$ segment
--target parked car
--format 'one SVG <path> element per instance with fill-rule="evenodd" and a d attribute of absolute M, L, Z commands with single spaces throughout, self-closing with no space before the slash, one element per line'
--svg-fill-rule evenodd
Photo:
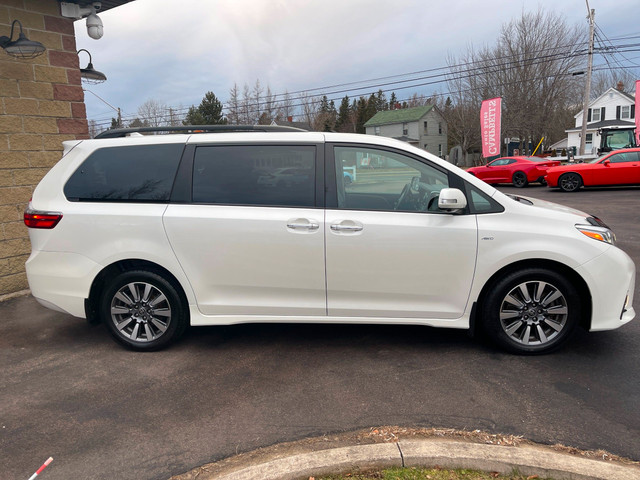
<path fill-rule="evenodd" d="M 546 169 L 552 166 L 561 165 L 560 161 L 537 157 L 514 156 L 499 158 L 488 163 L 488 165 L 469 168 L 467 172 L 481 179 L 490 184 L 511 183 L 516 187 L 526 187 L 529 183 L 534 182 L 544 183 L 544 177 L 546 173 Z"/>
<path fill-rule="evenodd" d="M 44 306 L 104 324 L 117 342 L 136 350 L 156 350 L 178 339 L 187 326 L 283 322 L 415 324 L 485 331 L 497 344 L 512 352 L 531 354 L 549 352 L 564 343 L 578 324 L 592 331 L 615 329 L 633 319 L 634 262 L 615 245 L 615 236 L 602 221 L 590 215 L 547 202 L 506 195 L 473 176 L 423 150 L 384 136 L 288 131 L 281 127 L 233 133 L 228 125 L 217 133 L 177 134 L 122 137 L 127 131 L 109 130 L 102 139 L 66 141 L 64 156 L 41 180 L 24 215 L 33 248 L 25 267 L 33 296 Z M 381 157 L 389 167 L 357 188 L 345 187 L 344 164 L 367 155 Z M 296 183 L 262 183 L 259 179 L 270 171 L 279 172 L 285 161 L 304 172 Z"/>
<path fill-rule="evenodd" d="M 572 164 L 551 168 L 547 171 L 546 180 L 548 186 L 553 188 L 558 187 L 566 192 L 574 192 L 583 187 L 623 185 L 640 185 L 640 148 L 633 148 L 610 152 L 588 163 Z"/>

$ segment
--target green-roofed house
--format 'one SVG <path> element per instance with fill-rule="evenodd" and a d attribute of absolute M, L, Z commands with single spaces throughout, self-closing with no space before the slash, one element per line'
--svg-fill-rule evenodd
<path fill-rule="evenodd" d="M 432 105 L 411 108 L 380 111 L 365 123 L 366 134 L 390 137 L 404 141 L 440 157 L 444 158 L 447 152 L 447 125 L 445 120 L 438 108 Z"/>

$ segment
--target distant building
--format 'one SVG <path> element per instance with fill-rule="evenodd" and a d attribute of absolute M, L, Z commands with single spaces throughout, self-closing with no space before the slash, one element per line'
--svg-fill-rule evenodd
<path fill-rule="evenodd" d="M 444 158 L 447 153 L 447 123 L 437 107 L 432 105 L 403 109 L 380 111 L 364 124 L 367 135 L 378 135 L 402 140 L 437 156 Z"/>
<path fill-rule="evenodd" d="M 275 119 L 271 121 L 270 125 L 275 126 L 285 126 L 303 129 L 304 130 L 312 131 L 311 125 L 307 122 L 293 121 L 293 117 L 290 116 L 285 119 Z"/>
<path fill-rule="evenodd" d="M 635 127 L 635 97 L 624 92 L 622 82 L 615 88 L 611 88 L 589 104 L 585 148 L 585 155 L 595 155 L 600 144 L 599 130 L 605 127 Z M 568 148 L 575 147 L 579 153 L 583 114 L 581 110 L 575 117 L 575 127 L 567 130 L 568 136 Z"/>

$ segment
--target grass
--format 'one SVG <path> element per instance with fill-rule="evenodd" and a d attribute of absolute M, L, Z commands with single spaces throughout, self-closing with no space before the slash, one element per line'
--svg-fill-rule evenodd
<path fill-rule="evenodd" d="M 431 469 L 423 468 L 391 468 L 378 471 L 364 473 L 337 475 L 317 477 L 313 480 L 497 480 L 553 480 L 549 478 L 543 479 L 535 475 L 531 476 L 522 475 L 516 472 L 509 475 L 502 475 L 495 472 L 483 472 L 474 470 L 460 469 L 453 470 L 436 468 Z"/>

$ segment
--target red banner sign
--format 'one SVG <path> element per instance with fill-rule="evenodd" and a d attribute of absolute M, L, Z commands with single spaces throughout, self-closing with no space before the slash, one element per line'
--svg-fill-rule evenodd
<path fill-rule="evenodd" d="M 635 114 L 636 136 L 636 145 L 640 145 L 640 80 L 637 80 L 635 84 Z"/>
<path fill-rule="evenodd" d="M 501 99 L 499 97 L 483 101 L 481 108 L 480 117 L 482 133 L 482 143 L 483 157 L 487 158 L 500 155 L 501 149 Z"/>

